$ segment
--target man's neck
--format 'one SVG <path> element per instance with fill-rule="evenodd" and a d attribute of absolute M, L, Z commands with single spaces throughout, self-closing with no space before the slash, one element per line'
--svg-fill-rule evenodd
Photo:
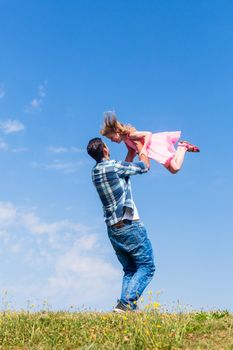
<path fill-rule="evenodd" d="M 98 162 L 96 163 L 104 162 L 105 161 L 109 161 L 111 159 L 109 158 L 105 157 L 103 158 Z"/>

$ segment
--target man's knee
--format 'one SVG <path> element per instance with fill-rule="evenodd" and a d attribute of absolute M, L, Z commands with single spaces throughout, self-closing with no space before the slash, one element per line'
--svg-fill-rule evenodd
<path fill-rule="evenodd" d="M 132 275 L 137 271 L 136 266 L 132 267 L 125 266 L 124 268 L 123 266 L 123 271 L 125 275 Z"/>
<path fill-rule="evenodd" d="M 147 268 L 151 275 L 152 276 L 154 275 L 156 268 L 154 258 L 152 247 L 149 254 L 148 253 Z"/>
<path fill-rule="evenodd" d="M 154 262 L 151 263 L 153 264 L 151 264 L 149 269 L 151 274 L 151 276 L 153 276 L 155 272 L 156 268 Z"/>
<path fill-rule="evenodd" d="M 156 269 L 155 265 L 153 260 L 150 261 L 146 263 L 148 264 L 145 265 L 146 273 L 148 276 L 153 277 L 154 274 Z"/>

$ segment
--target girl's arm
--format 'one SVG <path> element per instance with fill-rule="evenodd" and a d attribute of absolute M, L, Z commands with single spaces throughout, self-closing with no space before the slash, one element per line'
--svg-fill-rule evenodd
<path fill-rule="evenodd" d="M 125 161 L 128 162 L 132 162 L 134 159 L 136 155 L 136 152 L 133 148 L 129 147 L 126 143 L 126 146 L 128 150 L 127 157 L 126 155 Z"/>
<path fill-rule="evenodd" d="M 139 140 L 144 139 L 144 143 L 141 152 L 140 150 L 140 154 L 144 154 L 147 155 L 147 148 L 151 141 L 152 133 L 147 131 L 136 131 L 132 133 L 131 132 L 130 137 L 131 139 L 136 141 Z"/>

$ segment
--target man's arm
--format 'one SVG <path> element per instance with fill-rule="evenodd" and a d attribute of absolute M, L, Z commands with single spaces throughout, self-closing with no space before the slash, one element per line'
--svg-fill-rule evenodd
<path fill-rule="evenodd" d="M 126 143 L 126 146 L 128 150 L 127 157 L 126 155 L 125 162 L 132 162 L 134 159 L 136 155 L 136 152 L 133 148 L 129 147 Z"/>
<path fill-rule="evenodd" d="M 126 177 L 133 176 L 133 175 L 146 173 L 149 169 L 146 164 L 146 163 L 142 161 L 136 162 L 126 162 L 120 161 L 122 162 L 117 162 L 115 163 L 115 167 L 116 171 L 120 178 L 121 177 Z"/>
<path fill-rule="evenodd" d="M 143 147 L 143 146 L 142 142 L 138 141 L 134 141 L 137 147 L 139 155 L 139 162 L 116 162 L 115 166 L 120 177 L 126 177 L 138 174 L 142 174 L 149 171 L 150 167 L 150 162 L 148 156 L 143 153 L 140 153 Z"/>

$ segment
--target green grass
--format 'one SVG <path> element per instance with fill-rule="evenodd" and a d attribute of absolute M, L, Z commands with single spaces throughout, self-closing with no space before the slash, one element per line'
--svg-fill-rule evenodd
<path fill-rule="evenodd" d="M 81 349 L 85 350 L 102 349 L 107 349 L 111 350 L 120 349 L 207 349 L 215 350 L 228 349 L 233 349 L 233 315 L 226 311 L 206 312 L 172 313 L 164 313 L 156 308 L 139 313 L 129 313 L 122 314 L 87 312 L 50 312 L 46 311 L 33 313 L 31 312 L 18 312 L 8 311 L 0 313 L 0 349 L 49 349 L 58 350 Z"/>

